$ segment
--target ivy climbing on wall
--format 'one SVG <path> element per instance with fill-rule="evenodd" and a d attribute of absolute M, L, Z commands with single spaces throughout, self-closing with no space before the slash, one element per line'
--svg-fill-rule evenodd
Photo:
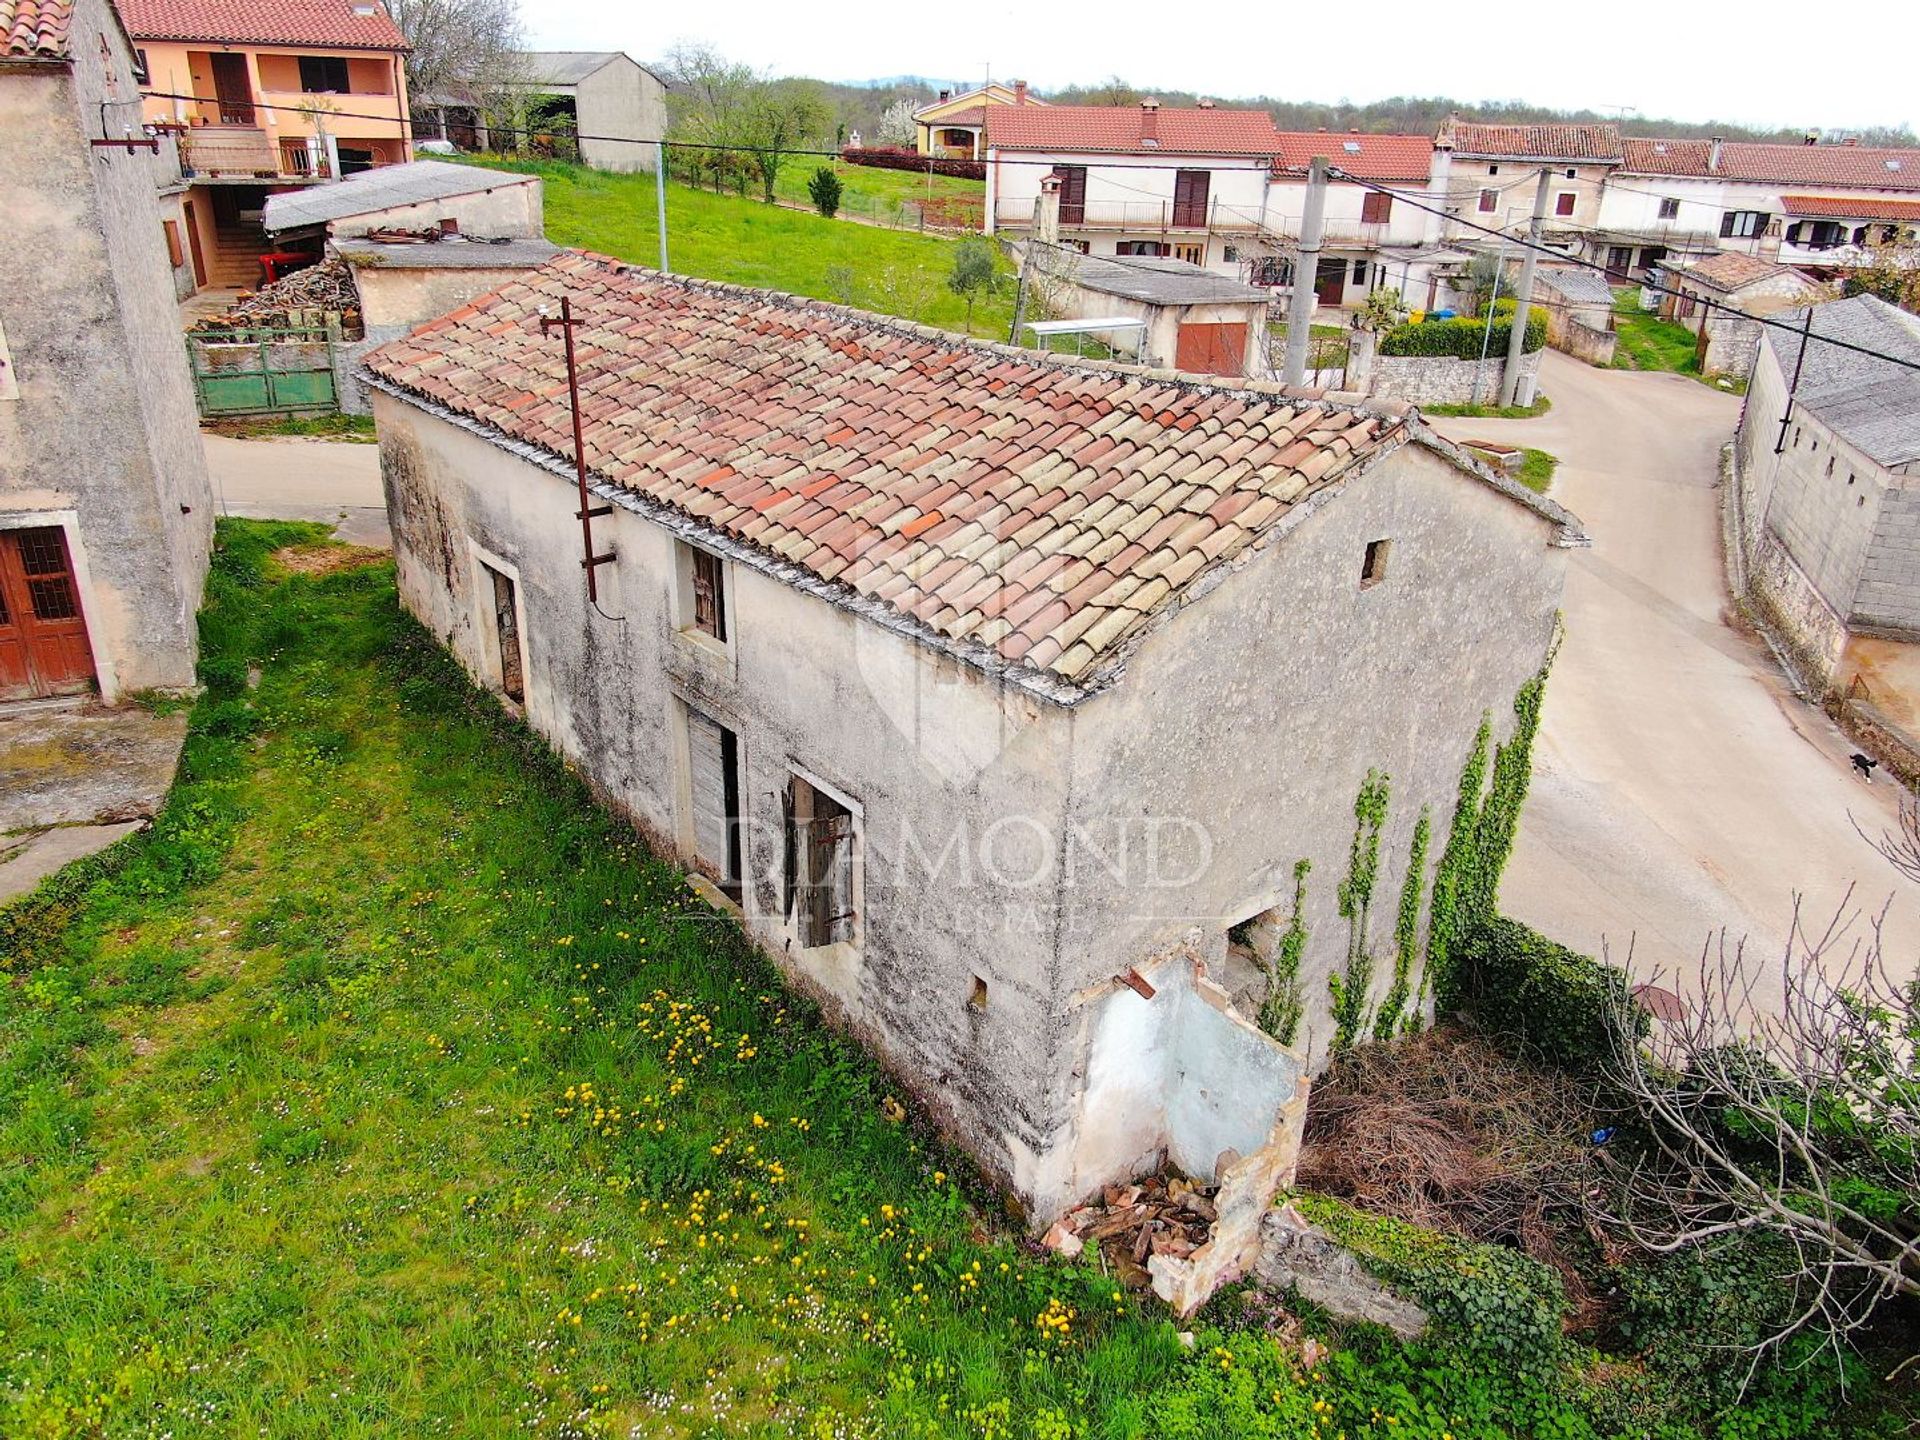
<path fill-rule="evenodd" d="M 1335 1029 L 1334 1049 L 1336 1053 L 1350 1048 L 1363 1029 L 1374 963 L 1367 939 L 1373 894 L 1378 874 L 1380 835 L 1388 811 L 1389 777 L 1370 769 L 1354 802 L 1356 825 L 1350 851 L 1348 871 L 1337 890 L 1339 914 L 1349 922 L 1349 933 L 1345 964 L 1340 971 L 1328 975 Z"/>
<path fill-rule="evenodd" d="M 1413 832 L 1409 861 L 1396 919 L 1393 979 L 1374 1022 L 1374 1037 L 1379 1040 L 1390 1040 L 1396 1033 L 1418 1027 L 1419 1006 L 1409 1009 L 1409 1002 L 1414 999 L 1412 977 L 1419 955 L 1419 931 L 1420 909 L 1424 891 L 1426 861 L 1430 843 L 1430 811 L 1423 806 Z"/>
<path fill-rule="evenodd" d="M 1428 961 L 1423 986 L 1430 985 L 1444 1007 L 1459 1002 L 1457 962 L 1465 936 L 1493 917 L 1500 879 L 1508 862 L 1531 778 L 1533 750 L 1553 653 L 1539 671 L 1522 686 L 1514 699 L 1515 726 L 1509 739 L 1493 749 L 1489 766 L 1490 722 L 1484 718 L 1461 776 L 1458 803 L 1436 877 L 1429 917 Z"/>
<path fill-rule="evenodd" d="M 1272 959 L 1268 964 L 1268 991 L 1260 1009 L 1259 1020 L 1261 1027 L 1283 1045 L 1290 1046 L 1295 1042 L 1304 1007 L 1299 987 L 1300 965 L 1309 933 L 1303 917 L 1307 877 L 1312 863 L 1303 857 L 1293 866 L 1294 891 L 1289 922 L 1279 939 Z"/>

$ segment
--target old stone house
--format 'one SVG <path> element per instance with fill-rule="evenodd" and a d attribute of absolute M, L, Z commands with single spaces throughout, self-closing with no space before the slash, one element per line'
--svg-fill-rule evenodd
<path fill-rule="evenodd" d="M 1612 362 L 1617 342 L 1612 322 L 1613 293 L 1604 274 L 1583 266 L 1543 265 L 1536 270 L 1533 301 L 1545 316 L 1547 343 L 1594 365 L 1605 366 Z"/>
<path fill-rule="evenodd" d="M 1838 680 L 1856 637 L 1920 640 L 1920 371 L 1920 318 L 1868 295 L 1813 306 L 1803 360 L 1801 330 L 1809 311 L 1780 311 L 1763 331 L 1737 438 L 1739 537 L 1753 594 L 1785 634 L 1803 671 L 1818 685 Z M 1821 343 L 1828 337 L 1874 354 Z"/>
<path fill-rule="evenodd" d="M 1683 325 L 1699 337 L 1697 352 L 1703 374 L 1745 376 L 1756 359 L 1764 327 L 1758 318 L 1818 300 L 1825 293 L 1819 283 L 1789 266 L 1730 250 L 1683 266 L 1661 266 L 1660 279 L 1665 291 L 1660 301 L 1660 315 Z"/>
<path fill-rule="evenodd" d="M 191 686 L 196 656 L 196 614 L 207 566 L 214 512 L 177 312 L 153 157 L 138 126 L 140 94 L 132 45 L 108 0 L 56 4 L 0 0 L 0 699 L 95 691 L 109 703 L 141 689 Z"/>
<path fill-rule="evenodd" d="M 1115 331 L 1106 336 L 1114 352 L 1149 365 L 1170 365 L 1189 372 L 1258 378 L 1267 377 L 1266 336 L 1270 294 L 1178 259 L 1141 258 L 1122 261 L 1056 250 L 1051 271 L 1039 263 L 1029 267 L 1029 276 L 1044 275 L 1050 280 L 1047 311 L 1063 320 L 1080 323 L 1115 318 L 1136 322 L 1141 329 Z"/>
<path fill-rule="evenodd" d="M 765 949 L 868 1043 L 1039 1223 L 1102 1184 L 1164 1161 L 1266 1194 L 1290 1164 L 1305 1077 L 1325 1062 L 1338 1032 L 1328 979 L 1354 952 L 1389 957 L 1395 907 L 1426 831 L 1443 836 L 1483 716 L 1500 729 L 1548 650 L 1576 521 L 1558 506 L 1471 462 L 1410 414 L 1336 403 L 1311 392 L 1046 356 L 774 293 L 664 275 L 571 252 L 368 357 L 403 603 L 659 846 L 684 858 Z M 1294 1020 L 1263 1033 L 1230 998 L 1260 963 L 1283 966 L 1295 931 Z M 593 557 L 584 554 L 562 338 L 543 329 L 566 298 L 574 307 Z M 1343 916 L 1335 895 L 1361 822 L 1379 825 L 1372 915 Z M 1393 987 L 1390 961 L 1346 987 L 1378 1010 Z M 1420 1009 L 1418 973 L 1388 1008 Z"/>

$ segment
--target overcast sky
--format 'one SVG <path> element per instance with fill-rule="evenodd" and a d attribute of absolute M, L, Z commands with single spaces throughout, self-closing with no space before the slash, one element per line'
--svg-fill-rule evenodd
<path fill-rule="evenodd" d="M 1136 86 L 1165 86 L 1228 97 L 1267 94 L 1294 100 L 1361 102 L 1401 94 L 1518 99 L 1537 104 L 1774 126 L 1917 125 L 1920 93 L 1911 69 L 1920 47 L 1920 7 L 1907 0 L 1861 0 L 1823 12 L 1766 0 L 1686 0 L 1674 5 L 1498 7 L 1380 0 L 1346 9 L 1240 3 L 1188 8 L 1123 0 L 1088 3 L 797 3 L 793 0 L 723 0 L 711 5 L 635 5 L 629 0 L 523 0 L 523 15 L 536 48 L 623 49 L 642 61 L 659 57 L 677 39 L 701 39 L 758 68 L 850 82 L 912 73 L 938 79 L 1026 78 L 1039 89 L 1121 76 Z"/>

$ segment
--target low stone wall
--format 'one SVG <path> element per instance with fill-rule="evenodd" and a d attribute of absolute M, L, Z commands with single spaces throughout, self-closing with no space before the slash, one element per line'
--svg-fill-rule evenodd
<path fill-rule="evenodd" d="M 1704 373 L 1711 375 L 1727 375 L 1744 377 L 1751 371 L 1759 347 L 1763 328 L 1760 320 L 1752 316 L 1723 314 L 1713 318 L 1708 325 L 1708 341 L 1704 362 Z"/>
<path fill-rule="evenodd" d="M 1558 347 L 1567 353 L 1592 365 L 1605 368 L 1612 364 L 1617 346 L 1617 336 L 1613 331 L 1592 326 L 1577 318 L 1569 317 L 1562 331 Z"/>
<path fill-rule="evenodd" d="M 1480 403 L 1496 403 L 1505 372 L 1504 357 L 1490 356 L 1484 363 L 1448 357 L 1377 356 L 1373 359 L 1371 397 L 1395 400 L 1417 405 L 1466 404 L 1474 402 L 1475 380 L 1478 374 Z M 1530 402 L 1537 387 L 1542 352 L 1538 351 L 1522 356 L 1519 396 L 1524 404 Z"/>

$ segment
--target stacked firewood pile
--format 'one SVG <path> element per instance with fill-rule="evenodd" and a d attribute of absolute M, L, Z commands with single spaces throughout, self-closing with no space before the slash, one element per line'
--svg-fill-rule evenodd
<path fill-rule="evenodd" d="M 1103 1191 L 1101 1204 L 1082 1205 L 1064 1215 L 1046 1235 L 1046 1244 L 1068 1256 L 1076 1255 L 1088 1244 L 1095 1244 L 1114 1276 L 1132 1288 L 1147 1289 L 1152 1282 L 1146 1263 L 1154 1253 L 1183 1259 L 1208 1242 L 1217 1215 L 1213 1201 L 1215 1187 L 1194 1184 L 1178 1176 L 1154 1176 L 1135 1184 L 1109 1186 Z"/>
<path fill-rule="evenodd" d="M 246 333 L 262 329 L 323 331 L 336 324 L 346 341 L 363 337 L 359 295 L 349 265 L 338 257 L 330 257 L 242 297 L 223 315 L 205 317 L 195 322 L 189 333 L 203 339 L 246 338 Z"/>

